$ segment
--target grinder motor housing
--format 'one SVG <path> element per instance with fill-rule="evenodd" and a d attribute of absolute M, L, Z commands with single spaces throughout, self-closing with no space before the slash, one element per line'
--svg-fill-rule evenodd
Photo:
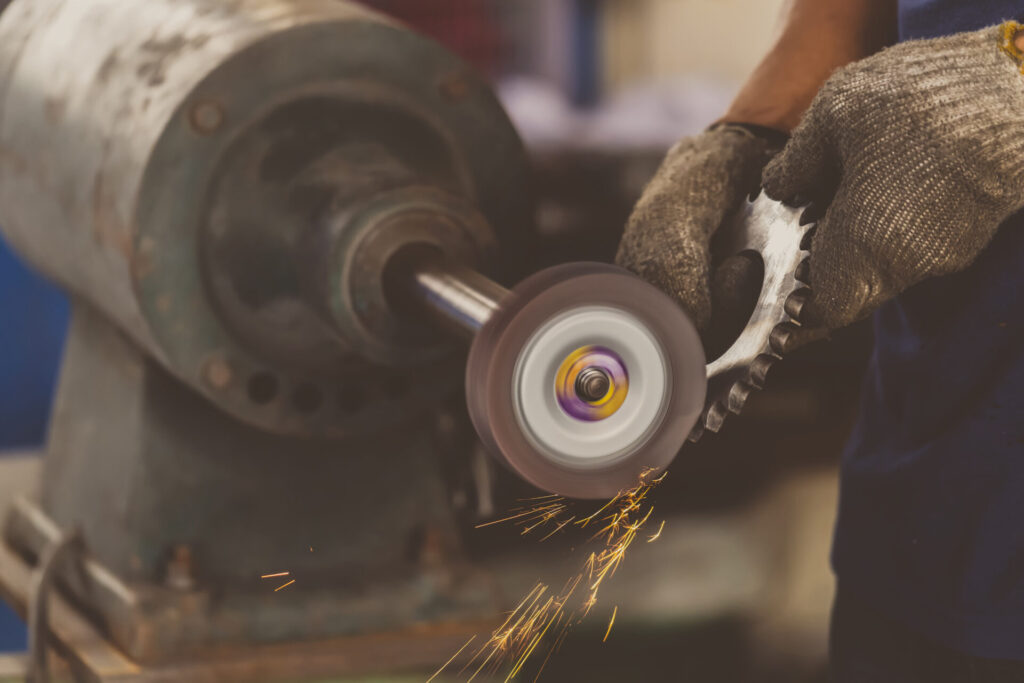
<path fill-rule="evenodd" d="M 430 538 L 443 549 L 458 547 L 437 414 L 460 389 L 462 367 L 456 348 L 430 329 L 395 314 L 386 299 L 382 273 L 389 258 L 411 244 L 431 246 L 502 281 L 514 276 L 533 240 L 527 161 L 521 144 L 492 91 L 467 66 L 434 43 L 354 4 L 337 0 L 15 0 L 0 17 L 0 226 L 18 253 L 73 294 L 75 307 L 47 449 L 40 501 L 17 505 L 5 524 L 4 542 L 28 563 L 40 558 L 58 530 L 80 529 L 92 557 L 121 585 L 69 584 L 123 651 L 141 661 L 165 661 L 219 642 L 282 641 L 394 628 L 416 621 L 493 614 L 493 595 L 473 582 L 425 591 L 410 539 Z M 271 602 L 260 574 L 284 568 L 300 579 L 286 601 Z"/>

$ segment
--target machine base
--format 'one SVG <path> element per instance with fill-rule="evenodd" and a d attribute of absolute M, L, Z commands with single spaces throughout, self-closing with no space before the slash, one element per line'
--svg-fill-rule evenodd
<path fill-rule="evenodd" d="M 489 621 L 450 622 L 356 636 L 270 645 L 230 646 L 160 664 L 144 665 L 126 656 L 88 617 L 62 594 L 49 595 L 49 635 L 47 642 L 54 680 L 76 680 L 100 683 L 186 681 L 194 683 L 216 683 L 322 680 L 327 677 L 336 680 L 364 680 L 367 675 L 380 674 L 382 661 L 394 672 L 426 670 L 447 659 L 472 635 L 493 628 L 495 624 Z M 8 545 L 0 543 L 0 597 L 25 615 L 33 598 L 32 589 L 35 568 Z M 0 657 L 0 681 L 23 680 L 28 668 L 28 658 Z"/>
<path fill-rule="evenodd" d="M 15 603 L 26 603 L 25 573 L 69 534 L 79 534 L 84 552 L 81 567 L 60 567 L 55 582 L 131 662 L 163 666 L 186 660 L 192 662 L 242 643 L 270 650 L 295 648 L 294 643 L 389 632 L 415 625 L 481 620 L 497 614 L 499 601 L 490 582 L 463 559 L 445 464 L 459 457 L 459 444 L 448 439 L 438 421 L 411 422 L 402 433 L 372 442 L 305 439 L 268 435 L 240 423 L 170 377 L 90 308 L 77 305 L 68 342 L 43 470 L 39 504 L 20 499 L 4 521 L 5 565 L 16 567 L 4 581 Z M 288 572 L 287 578 L 262 580 L 261 575 Z M 274 589 L 293 578 L 296 583 L 277 593 Z"/>

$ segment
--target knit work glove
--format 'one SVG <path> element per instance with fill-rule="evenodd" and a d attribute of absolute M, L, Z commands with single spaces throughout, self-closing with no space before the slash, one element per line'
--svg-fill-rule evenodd
<path fill-rule="evenodd" d="M 743 128 L 723 125 L 677 143 L 668 154 L 641 197 L 628 221 L 615 261 L 673 296 L 685 309 L 699 329 L 706 329 L 711 313 L 709 238 L 747 194 L 758 187 L 760 175 L 765 163 L 780 146 Z"/>
<path fill-rule="evenodd" d="M 812 325 L 838 328 L 865 316 L 882 303 L 928 277 L 960 271 L 970 265 L 991 240 L 1001 223 L 1024 204 L 1024 81 L 1021 55 L 1012 44 L 1018 25 L 1012 23 L 943 38 L 903 43 L 839 70 L 822 88 L 786 148 L 764 169 L 764 188 L 773 198 L 828 204 L 811 242 L 810 275 L 813 298 L 805 319 Z"/>

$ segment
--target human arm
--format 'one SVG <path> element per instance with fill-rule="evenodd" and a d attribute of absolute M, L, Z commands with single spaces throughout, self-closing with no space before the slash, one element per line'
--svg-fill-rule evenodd
<path fill-rule="evenodd" d="M 629 220 L 615 261 L 676 297 L 701 329 L 706 327 L 711 314 L 709 241 L 713 233 L 747 193 L 759 185 L 762 167 L 781 147 L 781 137 L 796 123 L 832 70 L 881 49 L 895 34 L 895 0 L 792 0 L 785 10 L 783 27 L 778 40 L 747 81 L 719 125 L 702 134 L 682 140 L 670 152 L 645 191 Z M 782 135 L 765 135 L 728 124 L 734 123 L 756 124 L 781 131 Z M 723 49 L 742 49 L 742 35 L 729 36 L 736 44 L 723 45 Z"/>
<path fill-rule="evenodd" d="M 875 53 L 895 41 L 897 21 L 895 0 L 791 0 L 786 4 L 784 22 L 773 46 L 746 81 L 723 117 L 723 121 L 755 124 L 789 132 L 797 125 L 822 85 L 836 69 Z"/>

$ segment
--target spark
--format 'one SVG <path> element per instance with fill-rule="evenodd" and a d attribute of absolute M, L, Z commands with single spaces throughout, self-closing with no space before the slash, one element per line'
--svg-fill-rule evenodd
<path fill-rule="evenodd" d="M 585 619 L 597 603 L 600 590 L 606 580 L 614 576 L 628 551 L 652 516 L 654 507 L 647 501 L 651 490 L 665 478 L 664 474 L 652 479 L 654 468 L 641 472 L 637 485 L 619 493 L 593 513 L 583 516 L 571 512 L 574 504 L 558 496 L 552 495 L 520 500 L 521 506 L 512 508 L 506 517 L 476 526 L 482 528 L 508 522 L 521 528 L 521 536 L 542 530 L 541 542 L 563 531 L 586 528 L 597 520 L 600 528 L 590 536 L 588 543 L 598 542 L 602 545 L 589 552 L 579 571 L 566 581 L 561 591 L 553 591 L 546 583 L 538 582 L 479 647 L 459 673 L 469 673 L 468 683 L 486 670 L 492 674 L 508 665 L 505 682 L 514 679 L 551 633 L 553 641 L 534 680 L 538 680 L 552 654 L 559 650 L 570 628 Z M 617 615 L 617 604 L 613 610 L 603 642 L 608 638 Z M 660 536 L 664 526 L 664 520 L 655 534 L 648 537 L 647 542 L 652 542 Z M 471 643 L 471 639 L 438 673 L 446 668 Z"/>
<path fill-rule="evenodd" d="M 622 494 L 618 494 L 610 500 L 604 506 L 588 517 L 583 519 L 578 522 L 580 526 L 585 528 L 590 521 L 591 521 L 606 509 L 619 500 Z"/>
<path fill-rule="evenodd" d="M 430 683 L 448 667 L 478 636 L 474 635 L 438 670 L 437 670 L 432 677 L 425 682 Z"/>
<path fill-rule="evenodd" d="M 548 648 L 548 652 L 537 673 L 534 679 L 534 683 L 538 682 L 549 660 L 556 650 L 555 646 Z M 556 641 L 556 646 L 560 646 L 561 641 L 565 634 L 565 629 L 559 635 Z"/>
<path fill-rule="evenodd" d="M 602 642 L 606 642 L 610 634 L 615 621 L 616 616 L 617 612 L 617 606 L 614 606 L 612 614 L 604 637 Z"/>
<path fill-rule="evenodd" d="M 542 542 L 546 540 L 560 531 L 573 521 L 576 517 L 570 517 L 569 519 L 562 522 L 557 525 L 555 529 L 539 540 Z"/>
<path fill-rule="evenodd" d="M 651 536 L 649 538 L 647 542 L 650 543 L 656 541 L 661 535 L 664 529 L 666 521 L 662 520 L 657 532 Z"/>
<path fill-rule="evenodd" d="M 496 520 L 478 525 L 474 528 L 478 529 L 518 520 L 522 520 L 522 523 L 527 523 L 536 519 L 543 519 L 545 522 L 554 519 L 568 508 L 566 503 L 555 501 L 527 508 L 516 508 L 511 511 L 518 513 Z"/>
<path fill-rule="evenodd" d="M 291 572 L 285 571 L 286 572 L 281 572 L 269 574 L 262 575 L 260 578 L 262 579 L 273 578 L 288 576 Z"/>
<path fill-rule="evenodd" d="M 297 582 L 293 579 L 288 582 L 274 589 L 274 592 L 277 592 Z"/>

